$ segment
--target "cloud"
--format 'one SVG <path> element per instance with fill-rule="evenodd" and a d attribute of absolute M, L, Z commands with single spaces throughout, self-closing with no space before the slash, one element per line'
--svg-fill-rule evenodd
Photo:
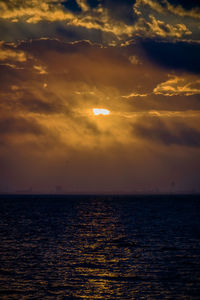
<path fill-rule="evenodd" d="M 151 90 L 150 83 L 155 79 L 152 77 L 147 79 L 148 71 L 144 77 L 144 70 L 150 69 L 149 65 L 138 64 L 133 66 L 130 62 L 129 57 L 134 55 L 138 57 L 137 52 L 139 53 L 139 50 L 134 49 L 129 51 L 125 56 L 121 48 L 111 47 L 103 47 L 97 44 L 93 44 L 86 41 L 82 41 L 77 43 L 65 43 L 55 40 L 41 39 L 43 40 L 35 40 L 29 43 L 29 53 L 36 59 L 37 57 L 37 65 L 45 66 L 50 78 L 53 74 L 61 76 L 60 80 L 63 81 L 85 82 L 89 85 L 93 85 L 97 87 L 102 85 L 115 86 L 113 87 L 119 86 L 119 89 L 123 89 L 125 93 L 130 93 L 133 89 L 133 80 L 138 94 L 142 94 L 146 93 L 146 89 Z M 27 51 L 27 42 L 22 42 L 17 48 L 23 51 Z M 144 86 L 139 88 L 140 83 L 140 79 L 144 81 Z M 80 64 L 76 64 L 78 60 Z M 113 71 L 115 67 L 115 72 Z M 157 72 L 155 68 L 155 73 Z"/>
<path fill-rule="evenodd" d="M 168 69 L 175 70 L 183 71 L 187 71 L 195 73 L 200 73 L 200 59 L 199 61 L 200 44 L 179 42 L 173 43 L 175 42 L 167 42 L 161 41 L 157 42 L 153 40 L 148 39 L 140 41 L 146 54 L 151 61 L 155 62 L 161 66 Z"/>
<path fill-rule="evenodd" d="M 123 109 L 126 109 L 139 111 L 153 109 L 173 109 L 183 110 L 191 108 L 198 109 L 198 101 L 193 97 L 189 102 L 183 94 L 182 102 L 172 96 L 170 100 L 165 100 L 164 93 L 160 94 L 152 92 L 161 84 L 169 80 L 168 73 L 163 67 L 149 61 L 143 54 L 143 49 L 137 44 L 121 47 L 105 47 L 85 41 L 73 43 L 67 43 L 56 40 L 40 39 L 41 40 L 24 41 L 8 48 L 17 51 L 23 51 L 26 56 L 32 57 L 23 64 L 23 69 L 14 69 L 4 65 L 0 71 L 1 82 L 0 80 L 1 90 L 4 94 L 1 98 L 7 98 L 7 103 L 18 106 L 21 105 L 22 108 L 39 112 L 40 107 L 39 102 L 41 102 L 41 111 L 45 113 L 45 107 L 48 114 L 49 113 L 72 109 L 83 103 L 87 106 L 89 102 L 96 107 L 99 104 L 107 106 L 111 109 L 115 110 L 118 105 L 122 105 L 123 99 L 139 99 L 139 101 L 125 101 L 131 105 Z M 136 57 L 138 61 L 143 63 L 130 64 L 130 57 Z M 195 77 L 190 77 L 185 73 L 185 78 L 191 82 L 198 79 Z M 35 69 L 34 66 L 40 66 L 48 73 L 40 74 L 40 69 Z M 11 92 L 11 86 L 19 86 L 15 93 Z M 173 71 L 174 76 L 182 77 L 180 75 Z"/>
<path fill-rule="evenodd" d="M 87 3 L 87 0 L 76 0 L 77 2 L 77 3 L 83 12 L 84 11 L 88 11 L 89 9 L 89 7 Z"/>
<path fill-rule="evenodd" d="M 174 38 L 177 40 L 182 40 L 183 38 L 184 37 L 192 34 L 192 32 L 187 28 L 185 24 L 176 24 L 174 25 L 168 24 L 163 21 L 156 19 L 153 15 L 149 15 L 148 19 L 143 18 L 139 18 L 138 22 L 134 25 L 134 33 L 141 37 L 146 38 L 144 37 L 152 38 L 159 37 L 165 40 L 168 39 Z"/>
<path fill-rule="evenodd" d="M 99 30 L 103 33 L 110 33 L 114 35 L 117 39 L 122 40 L 123 40 L 123 37 L 132 37 L 133 33 L 133 27 L 132 25 L 128 25 L 123 22 L 123 20 L 117 20 L 110 18 L 110 16 L 106 8 L 98 8 L 97 10 L 90 15 L 90 14 L 79 16 L 76 18 L 72 18 L 67 24 L 76 27 L 82 27 L 87 29 L 90 30 L 94 29 Z"/>
<path fill-rule="evenodd" d="M 131 64 L 136 65 L 141 64 L 141 63 L 138 58 L 138 57 L 134 55 L 130 55 L 132 56 L 129 56 L 129 61 L 130 59 Z"/>
<path fill-rule="evenodd" d="M 110 19 L 119 21 L 124 23 L 125 24 L 130 25 L 134 24 L 134 23 L 136 19 L 135 15 L 133 13 L 133 6 L 135 1 L 133 0 L 112 0 L 106 1 L 108 0 L 102 0 L 104 1 L 100 1 L 102 7 L 105 8 L 110 18 Z"/>
<path fill-rule="evenodd" d="M 145 5 L 146 6 L 147 6 L 158 13 L 162 14 L 166 14 L 167 12 L 174 15 L 182 17 L 189 17 L 193 18 L 198 19 L 200 18 L 200 11 L 199 7 L 193 7 L 192 9 L 188 10 L 183 8 L 183 6 L 179 5 L 174 5 L 170 4 L 170 2 L 166 0 L 163 0 L 162 2 L 150 0 L 136 0 L 136 2 L 134 6 L 134 10 L 137 15 L 141 15 Z"/>
<path fill-rule="evenodd" d="M 200 80 L 196 78 L 198 77 L 192 76 L 194 77 L 191 76 L 188 78 L 169 75 L 170 79 L 162 83 L 158 84 L 156 88 L 155 87 L 153 91 L 156 95 L 161 94 L 167 96 L 179 96 L 186 95 L 184 96 L 199 95 L 200 93 Z"/>
<path fill-rule="evenodd" d="M 3 136 L 13 134 L 28 134 L 39 135 L 44 134 L 44 132 L 41 126 L 32 118 L 27 119 L 24 117 L 18 117 L 12 116 L 2 117 L 1 115 L 0 124 L 0 135 Z"/>
<path fill-rule="evenodd" d="M 122 98 L 127 98 L 127 99 L 135 97 L 145 97 L 149 94 L 145 94 L 135 93 L 134 92 L 128 95 L 123 95 Z"/>
<path fill-rule="evenodd" d="M 133 130 L 133 134 L 135 134 L 142 138 L 156 142 L 167 146 L 176 145 L 181 146 L 196 147 L 200 147 L 200 131 L 187 125 L 181 121 L 178 120 L 170 122 L 162 119 L 158 117 L 154 116 L 155 117 L 141 119 L 138 123 L 134 124 Z"/>
<path fill-rule="evenodd" d="M 12 61 L 19 62 L 21 63 L 26 62 L 27 58 L 25 52 L 19 50 L 13 49 L 11 49 L 7 48 L 3 42 L 0 42 L 0 62 L 3 61 Z M 15 66 L 11 64 L 11 67 Z"/>
<path fill-rule="evenodd" d="M 155 9 L 141 1 L 137 13 L 133 10 L 140 1 L 128 0 L 86 0 L 72 1 L 48 0 L 42 2 L 38 0 L 12 0 L 1 1 L 2 15 L 0 19 L 0 38 L 14 43 L 1 43 L 0 93 L 0 187 L 10 185 L 9 189 L 15 191 L 15 186 L 31 186 L 37 183 L 39 189 L 45 186 L 48 193 L 55 184 L 63 185 L 66 192 L 73 191 L 79 192 L 88 190 L 96 192 L 111 189 L 115 191 L 131 191 L 134 184 L 141 189 L 145 186 L 167 186 L 170 177 L 174 177 L 174 168 L 178 170 L 178 179 L 184 187 L 189 178 L 199 185 L 199 169 L 196 165 L 199 161 L 199 119 L 200 103 L 198 98 L 199 82 L 196 74 L 200 72 L 199 59 L 199 29 L 198 20 L 195 16 L 183 17 L 170 11 L 163 1 L 154 1 Z M 110 110 L 110 115 L 106 117 L 93 115 L 93 108 L 102 108 Z M 175 0 L 170 0 L 171 5 L 176 9 Z M 157 9 L 163 9 L 160 14 Z"/>
<path fill-rule="evenodd" d="M 38 72 L 40 73 L 38 74 L 47 74 L 47 72 L 43 66 L 38 65 L 34 65 L 33 68 Z"/>
<path fill-rule="evenodd" d="M 24 91 L 24 93 L 21 98 L 18 99 L 18 103 L 20 104 L 22 110 L 23 109 L 26 111 L 33 113 L 46 114 L 51 115 L 49 114 L 54 114 L 60 112 L 63 108 L 63 111 L 65 111 L 64 107 L 55 100 L 52 99 L 52 95 L 49 95 L 51 100 L 44 99 L 46 98 L 48 94 L 47 92 L 44 98 L 44 95 L 42 100 L 39 95 L 34 95 L 27 91 Z"/>
<path fill-rule="evenodd" d="M 185 24 L 179 24 L 173 25 L 167 24 L 163 21 L 159 20 L 157 20 L 154 16 L 150 15 L 150 22 L 147 22 L 147 24 L 153 36 L 160 36 L 164 38 L 169 37 L 173 37 L 180 38 L 185 35 L 191 35 L 192 33 L 186 26 Z"/>
<path fill-rule="evenodd" d="M 17 51 L 23 51 L 26 55 L 30 55 L 32 59 L 25 62 L 23 70 L 14 69 L 4 66 L 4 70 L 0 70 L 2 79 L 1 83 L 0 108 L 1 114 L 8 117 L 12 113 L 18 118 L 24 118 L 40 124 L 44 131 L 43 135 L 37 137 L 37 142 L 34 135 L 29 136 L 29 140 L 38 145 L 42 137 L 45 149 L 45 140 L 49 142 L 55 138 L 59 145 L 60 149 L 77 147 L 87 149 L 99 147 L 104 150 L 116 144 L 127 145 L 134 142 L 140 144 L 144 142 L 136 135 L 132 136 L 132 125 L 137 118 L 148 113 L 154 109 L 154 116 L 162 111 L 160 118 L 169 117 L 171 112 L 184 112 L 189 109 L 198 111 L 200 107 L 199 103 L 193 95 L 189 102 L 183 94 L 181 100 L 173 95 L 168 102 L 163 94 L 152 93 L 153 89 L 161 83 L 166 83 L 169 79 L 164 69 L 148 61 L 145 56 L 141 58 L 141 52 L 138 45 L 130 45 L 126 47 L 105 47 L 85 41 L 73 43 L 68 43 L 57 40 L 42 39 L 40 40 L 24 41 L 20 43 L 11 45 L 9 49 Z M 112 111 L 108 119 L 98 118 L 93 115 L 92 109 L 98 107 Z M 142 64 L 138 63 L 134 65 L 130 63 L 130 57 L 136 57 Z M 187 125 L 192 128 L 192 121 L 188 121 Z M 19 132 L 16 136 L 20 139 L 20 135 L 25 136 Z M 39 74 L 44 69 L 47 74 Z M 127 99 L 138 101 L 123 101 Z"/>
<path fill-rule="evenodd" d="M 88 39 L 107 45 L 115 46 L 124 43 L 137 37 L 143 39 L 147 37 L 153 39 L 157 38 L 175 41 L 179 40 L 187 42 L 195 41 L 199 42 L 198 25 L 196 19 L 196 9 L 190 10 L 194 13 L 191 15 L 192 21 L 190 22 L 184 19 L 189 12 L 180 7 L 171 5 L 167 1 L 165 6 L 161 5 L 159 1 L 142 0 L 134 1 L 130 0 L 122 1 L 121 0 L 115 1 L 88 1 L 84 0 L 74 1 L 47 1 L 44 3 L 38 0 L 20 1 L 4 1 L 0 3 L 2 13 L 0 19 L 2 24 L 1 28 L 6 28 L 1 30 L 0 35 L 5 39 L 10 40 L 18 38 L 37 38 L 42 36 L 55 38 L 60 37 L 73 41 Z M 180 13 L 174 16 L 174 10 Z"/>
<path fill-rule="evenodd" d="M 54 21 L 63 20 L 67 20 L 73 17 L 73 14 L 69 12 L 64 12 L 61 8 L 61 7 L 57 1 L 54 3 L 49 2 L 45 2 L 41 3 L 42 2 L 38 0 L 20 1 L 16 1 L 0 2 L 1 14 L 1 18 L 4 19 L 8 19 L 13 22 L 17 22 L 21 19 L 26 22 L 31 23 L 36 23 L 42 20 Z"/>
<path fill-rule="evenodd" d="M 180 4 L 179 6 L 170 4 L 167 0 L 162 1 L 142 0 L 137 0 L 133 8 L 134 12 L 137 16 L 137 20 L 134 25 L 134 32 L 138 37 L 143 38 L 148 38 L 166 41 L 183 41 L 186 43 L 196 42 L 199 43 L 199 33 L 198 26 L 199 12 L 199 8 L 194 8 L 191 10 L 185 10 Z"/>
<path fill-rule="evenodd" d="M 61 1 L 41 3 L 42 2 L 38 0 L 34 1 L 21 2 L 20 4 L 16 1 L 5 3 L 7 2 L 0 3 L 2 12 L 1 17 L 2 19 L 9 20 L 12 22 L 25 22 L 35 24 L 42 21 L 55 22 L 60 22 L 64 21 L 66 29 L 71 26 L 75 28 L 83 27 L 88 30 L 97 30 L 114 34 L 119 39 L 123 36 L 127 35 L 128 36 L 132 36 L 132 26 L 123 22 L 123 20 L 116 19 L 110 16 L 110 12 L 108 8 L 101 6 L 101 5 L 95 8 L 89 10 L 89 7 L 86 1 L 80 0 L 77 3 L 81 9 L 81 13 L 77 14 L 72 11 L 64 10 Z"/>

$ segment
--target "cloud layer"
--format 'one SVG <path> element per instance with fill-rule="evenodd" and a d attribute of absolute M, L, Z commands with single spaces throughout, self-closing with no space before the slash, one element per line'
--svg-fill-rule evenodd
<path fill-rule="evenodd" d="M 170 181 L 176 181 L 178 190 L 198 189 L 199 183 L 200 120 L 199 115 L 200 105 L 199 14 L 199 8 L 195 2 L 160 1 L 143 0 L 109 1 L 86 0 L 68 1 L 0 1 L 0 40 L 0 164 L 1 190 L 9 191 L 30 186 L 41 191 L 54 191 L 54 186 L 59 183 L 67 192 L 126 192 L 155 190 L 170 191 Z M 110 111 L 110 116 L 95 116 L 92 108 L 104 108 Z"/>

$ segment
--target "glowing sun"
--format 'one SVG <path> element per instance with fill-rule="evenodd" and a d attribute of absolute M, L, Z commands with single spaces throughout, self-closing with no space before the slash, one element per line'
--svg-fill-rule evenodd
<path fill-rule="evenodd" d="M 110 113 L 110 111 L 106 109 L 98 108 L 93 108 L 93 111 L 94 115 L 98 116 L 99 115 L 109 115 Z"/>

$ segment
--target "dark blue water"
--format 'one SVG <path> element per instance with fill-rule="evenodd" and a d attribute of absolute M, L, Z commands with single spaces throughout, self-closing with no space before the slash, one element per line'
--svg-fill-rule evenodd
<path fill-rule="evenodd" d="M 187 196 L 111 197 L 81 196 L 73 197 L 52 196 L 16 197 L 2 196 L 0 200 L 0 238 L 1 242 L 0 251 L 0 299 L 121 299 L 200 299 L 200 201 L 197 196 Z"/>

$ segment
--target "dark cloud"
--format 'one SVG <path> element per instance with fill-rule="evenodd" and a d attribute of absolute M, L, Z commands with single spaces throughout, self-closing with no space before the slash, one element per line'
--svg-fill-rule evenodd
<path fill-rule="evenodd" d="M 53 22 L 43 21 L 35 24 L 23 22 L 12 23 L 5 20 L 3 23 L 0 19 L 0 39 L 8 42 L 15 41 L 33 39 L 38 39 L 42 37 L 56 39 L 60 39 L 67 42 L 71 42 L 83 40 L 89 40 L 92 42 L 99 42 L 108 40 L 114 38 L 114 35 L 111 33 L 104 33 L 104 38 L 102 38 L 102 32 L 97 29 L 88 29 L 83 27 L 67 26 L 65 22 L 57 21 Z"/>
<path fill-rule="evenodd" d="M 94 49 L 97 48 L 101 48 L 100 45 L 92 45 L 90 42 L 86 41 L 81 41 L 74 43 L 66 43 L 62 41 L 53 39 L 37 39 L 39 40 L 25 41 L 21 42 L 19 46 L 18 47 L 19 49 L 23 49 L 25 51 L 29 51 L 35 55 L 40 56 L 44 55 L 45 52 L 50 51 L 54 51 L 65 54 L 71 53 L 82 52 L 86 51 L 91 48 L 91 45 Z"/>
<path fill-rule="evenodd" d="M 141 42 L 141 43 L 149 59 L 155 62 L 168 69 L 186 71 L 197 73 L 200 73 L 200 45 L 196 44 L 180 42 L 175 43 L 165 42 L 157 42 L 153 40 L 145 40 Z"/>
<path fill-rule="evenodd" d="M 1 91 L 5 90 L 6 89 L 10 89 L 10 86 L 16 84 L 16 79 L 19 72 L 20 71 L 11 67 L 13 66 L 5 65 L 0 65 L 0 85 Z"/>
<path fill-rule="evenodd" d="M 101 37 L 100 33 L 96 30 L 90 30 L 83 28 L 67 25 L 66 27 L 66 22 L 62 21 L 58 21 L 50 22 L 44 20 L 40 22 L 36 23 L 29 23 L 21 21 L 17 22 L 11 22 L 7 20 L 0 20 L 0 40 L 3 40 L 7 42 L 17 41 L 21 40 L 38 39 L 42 37 L 55 39 L 58 38 L 66 41 L 71 42 L 84 39 L 88 39 L 88 34 L 92 35 L 91 36 L 91 41 L 100 41 Z"/>
<path fill-rule="evenodd" d="M 155 5 L 150 1 L 139 2 L 131 0 L 99 0 L 77 1 L 73 0 L 53 1 L 47 1 L 41 5 L 39 1 L 8 1 L 3 7 L 3 12 L 0 27 L 0 38 L 6 41 L 15 41 L 18 39 L 33 39 L 42 37 L 63 39 L 66 41 L 79 41 L 85 39 L 105 45 L 116 45 L 132 39 L 133 37 L 138 36 L 142 39 L 146 37 L 150 37 L 154 39 L 158 37 L 164 40 L 184 40 L 188 41 L 193 40 L 198 40 L 198 23 L 194 20 L 189 23 L 183 21 L 183 16 L 188 13 L 191 18 L 198 18 L 198 10 L 195 10 L 194 15 L 180 7 L 176 8 L 177 12 L 173 10 L 173 6 L 168 7 L 167 2 L 160 1 L 155 1 Z M 134 10 L 134 5 L 139 6 L 139 11 Z M 164 18 L 166 8 L 167 17 Z M 156 8 L 160 14 L 158 18 Z"/>
<path fill-rule="evenodd" d="M 200 104 L 199 97 L 197 96 L 180 96 L 182 97 L 176 96 L 172 96 L 168 97 L 161 95 L 154 95 L 152 94 L 145 97 L 130 97 L 128 100 L 132 107 L 132 111 L 141 112 L 147 112 L 152 110 L 152 109 L 156 111 L 166 111 L 177 112 L 175 111 L 183 112 L 187 112 L 188 110 L 199 111 L 200 109 Z"/>
<path fill-rule="evenodd" d="M 164 68 L 161 68 L 157 65 L 150 63 L 145 55 L 143 47 L 142 50 L 138 44 L 125 47 L 104 47 L 84 41 L 75 43 L 67 43 L 56 40 L 47 40 L 33 40 L 29 42 L 22 42 L 18 45 L 17 49 L 31 55 L 32 59 L 24 65 L 25 69 L 13 69 L 8 66 L 3 66 L 0 72 L 2 90 L 10 89 L 13 84 L 19 87 L 19 91 L 25 94 L 18 100 L 26 109 L 46 113 L 51 113 L 65 110 L 68 105 L 72 106 L 77 105 L 78 97 L 85 101 L 97 101 L 94 95 L 86 93 L 85 96 L 75 96 L 74 92 L 83 90 L 86 91 L 90 86 L 90 92 L 96 87 L 100 90 L 105 89 L 105 86 L 117 89 L 122 97 L 120 101 L 129 103 L 134 111 L 162 110 L 182 111 L 190 109 L 198 110 L 200 106 L 198 99 L 198 95 L 189 97 L 189 99 L 182 93 L 181 98 L 175 96 L 167 97 L 165 95 L 156 95 L 152 92 L 157 86 L 169 81 L 169 77 Z M 180 79 L 181 92 L 183 91 L 182 86 L 194 81 L 198 79 L 195 74 L 189 81 L 183 81 L 184 75 Z M 34 64 L 42 66 L 48 73 L 43 75 L 39 74 L 34 68 Z M 59 97 L 58 94 L 65 90 L 65 97 Z M 48 88 L 43 88 L 43 82 L 49 82 Z M 162 87 L 167 94 L 171 87 Z M 137 94 L 146 94 L 146 97 L 136 97 Z M 56 88 L 60 84 L 59 90 L 54 91 L 52 87 Z M 11 44 L 8 49 L 14 49 Z M 87 88 L 83 86 L 86 84 Z"/>
<path fill-rule="evenodd" d="M 12 1 L 14 0 L 1 0 L 1 2 L 5 4 L 9 9 L 18 8 L 26 6 L 29 6 L 31 2 L 32 1 L 26 1 L 20 0 L 14 1 L 16 0 Z"/>
<path fill-rule="evenodd" d="M 65 111 L 67 110 L 62 108 L 64 107 L 59 103 L 58 99 L 55 99 L 52 103 L 52 96 L 50 93 L 46 93 L 44 96 L 45 99 L 46 97 L 46 101 L 38 98 L 30 93 L 27 91 L 25 91 L 23 98 L 19 98 L 18 102 L 27 110 L 36 113 L 49 114 L 53 113 L 57 113 L 61 111 Z M 50 101 L 48 100 L 51 99 Z"/>
<path fill-rule="evenodd" d="M 122 21 L 127 24 L 131 24 L 132 25 L 136 18 L 133 13 L 133 6 L 135 2 L 134 0 L 102 0 L 101 3 L 102 5 L 108 9 L 110 16 L 114 19 Z M 91 0 L 90 2 L 92 2 Z"/>
<path fill-rule="evenodd" d="M 153 118 L 140 120 L 134 127 L 133 133 L 142 138 L 160 143 L 167 146 L 174 145 L 194 147 L 200 147 L 200 131 L 194 128 L 192 128 L 180 121 L 176 121 L 168 122 L 168 124 L 157 117 L 151 117 Z"/>
<path fill-rule="evenodd" d="M 3 41 L 9 42 L 23 40 L 38 39 L 42 37 L 54 39 L 59 39 L 66 42 L 71 42 L 83 40 L 89 40 L 94 43 L 98 43 L 107 44 L 112 40 L 117 40 L 116 36 L 111 32 L 102 32 L 102 30 L 93 28 L 86 28 L 83 26 L 75 26 L 67 24 L 65 21 L 59 21 L 49 22 L 44 20 L 37 23 L 31 23 L 23 22 L 23 19 L 19 22 L 11 22 L 7 20 L 0 20 L 0 40 L 5 40 Z"/>
<path fill-rule="evenodd" d="M 75 81 L 81 81 L 89 84 L 102 85 L 100 84 L 114 85 L 120 81 L 118 80 L 123 80 L 125 87 L 133 82 L 133 78 L 129 77 L 127 71 L 132 73 L 133 69 L 129 60 L 113 48 L 103 48 L 97 45 L 92 45 L 87 42 L 81 42 L 73 44 L 68 44 L 53 40 L 39 40 L 37 41 L 33 41 L 29 43 L 24 42 L 19 45 L 19 49 L 30 53 L 44 64 L 48 66 L 48 70 L 52 76 L 54 73 L 57 77 L 60 73 L 60 80 Z M 114 65 L 117 71 L 113 72 Z M 140 76 L 143 76 L 141 69 Z M 121 84 L 120 87 L 124 88 Z"/>
<path fill-rule="evenodd" d="M 58 23 L 56 27 L 56 36 L 65 41 L 71 42 L 83 40 L 89 40 L 93 43 L 104 43 L 108 40 L 113 39 L 115 38 L 113 34 L 111 33 L 105 33 L 103 37 L 103 35 L 101 30 L 97 29 L 89 29 L 82 27 L 66 26 L 66 25 L 62 23 Z M 47 36 L 51 37 L 51 33 Z"/>
<path fill-rule="evenodd" d="M 27 119 L 23 117 L 13 117 L 9 116 L 7 117 L 1 117 L 0 122 L 0 135 L 2 136 L 12 134 L 27 134 L 40 135 L 44 133 L 43 129 L 35 120 L 31 118 Z"/>
<path fill-rule="evenodd" d="M 59 182 L 65 192 L 101 192 L 107 190 L 115 192 L 128 192 L 133 190 L 133 186 L 141 190 L 159 186 L 161 191 L 168 191 L 172 177 L 180 188 L 187 186 L 189 176 L 192 187 L 199 186 L 199 151 L 200 143 L 199 118 L 200 102 L 198 98 L 199 92 L 199 80 L 196 74 L 200 72 L 199 59 L 200 47 L 198 43 L 199 38 L 198 9 L 192 10 L 193 1 L 114 0 L 52 0 L 42 2 L 38 0 L 3 0 L 0 22 L 0 58 L 0 165 L 0 187 L 8 186 L 8 190 L 13 191 L 19 186 L 23 187 L 36 185 L 36 190 L 49 191 Z M 97 116 L 93 114 L 93 108 L 104 108 L 111 111 L 108 116 Z M 169 151 L 169 146 L 173 146 L 173 151 Z M 175 177 L 175 167 L 178 171 Z"/>
<path fill-rule="evenodd" d="M 57 27 L 55 23 L 53 24 L 49 22 L 42 22 L 34 24 L 29 23 L 21 21 L 22 22 L 11 22 L 8 20 L 0 20 L 0 39 L 9 42 L 27 39 L 34 39 L 39 38 L 42 36 L 55 38 L 57 36 L 56 33 L 56 29 Z M 60 22 L 58 26 L 61 26 Z"/>

